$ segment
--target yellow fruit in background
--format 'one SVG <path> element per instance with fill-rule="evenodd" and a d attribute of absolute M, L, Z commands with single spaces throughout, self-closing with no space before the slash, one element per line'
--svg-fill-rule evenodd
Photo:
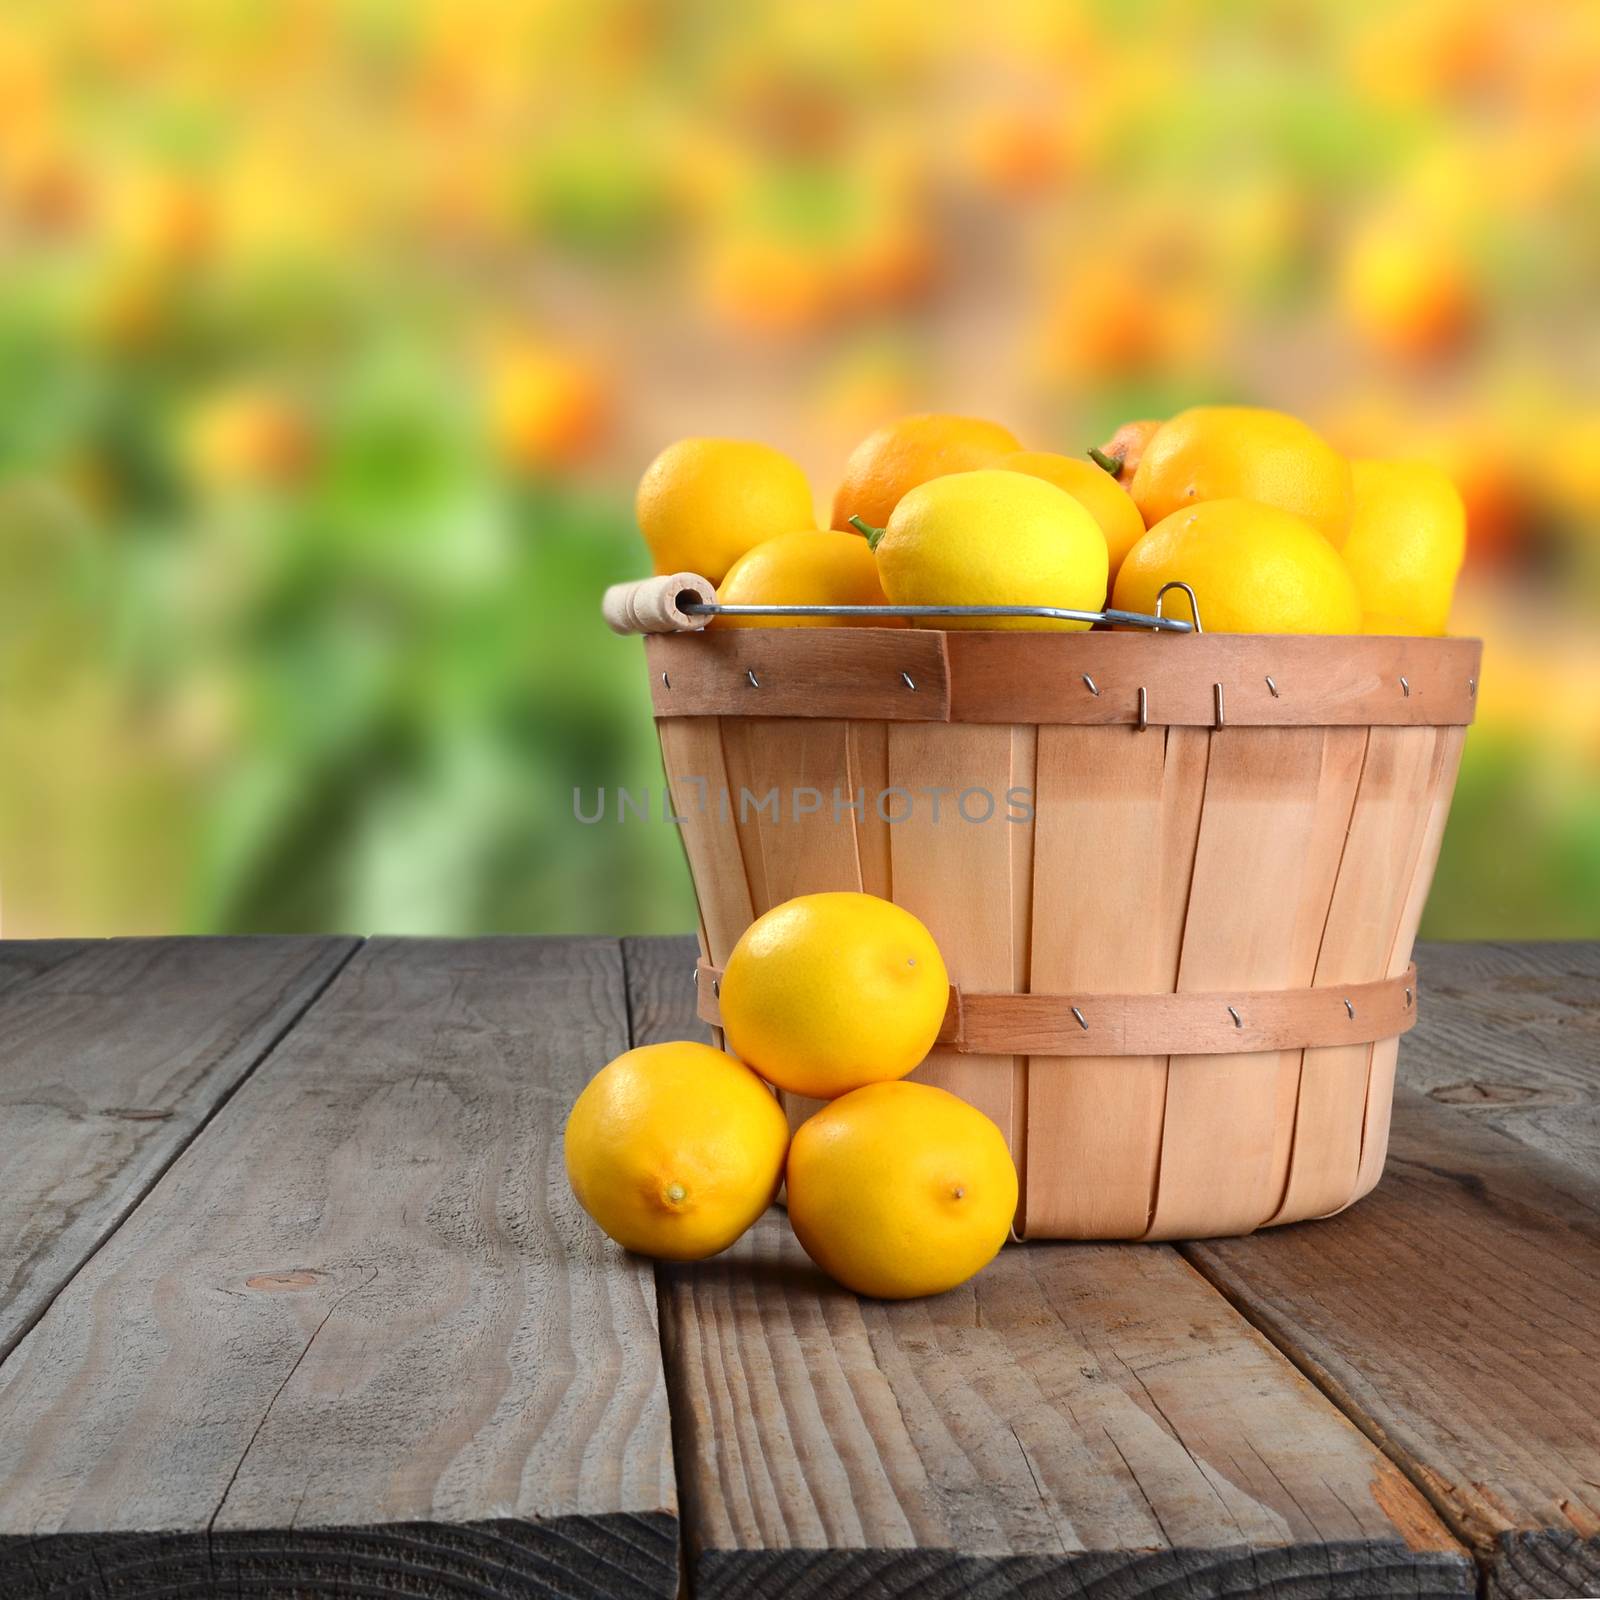
<path fill-rule="evenodd" d="M 1435 357 L 1458 347 L 1470 331 L 1476 313 L 1475 294 L 1458 250 L 1425 221 L 1409 216 L 1384 216 L 1370 220 L 1352 236 L 1339 269 L 1339 291 L 1352 326 L 1380 351 L 1407 358 Z"/>
<path fill-rule="evenodd" d="M 1301 420 L 1277 411 L 1235 406 L 1200 406 L 1178 413 L 1152 434 L 1128 488 L 1149 527 L 1185 507 L 1209 500 L 1240 498 L 1267 504 L 1303 517 L 1328 538 L 1338 543 L 1348 526 L 1351 502 L 1351 475 L 1348 461 Z"/>
<path fill-rule="evenodd" d="M 1000 469 L 986 469 L 937 478 L 912 490 L 899 502 L 875 547 L 883 587 L 894 604 L 1031 605 L 1094 611 L 1102 609 L 1110 566 L 1106 540 L 1092 513 L 1063 489 L 1032 475 Z M 1087 622 L 1023 617 L 942 617 L 927 619 L 940 628 L 1084 629 Z"/>
<path fill-rule="evenodd" d="M 765 541 L 740 557 L 729 570 L 717 593 L 723 604 L 807 604 L 886 605 L 875 558 L 865 539 L 854 533 L 812 530 L 784 534 Z M 878 617 L 852 619 L 833 617 L 718 617 L 713 627 L 878 625 L 903 626 L 903 619 Z"/>
<path fill-rule="evenodd" d="M 855 515 L 874 528 L 884 526 L 901 498 L 912 488 L 933 478 L 993 465 L 1004 456 L 1020 450 L 1020 443 L 1005 427 L 984 420 L 944 414 L 918 414 L 899 419 L 868 436 L 852 452 L 833 502 L 831 524 L 835 529 L 848 530 Z"/>
<path fill-rule="evenodd" d="M 659 574 L 693 571 L 718 584 L 740 555 L 768 538 L 815 525 L 815 510 L 809 485 L 800 467 L 782 452 L 759 442 L 705 437 L 681 439 L 665 448 L 646 469 L 636 493 L 636 516 Z"/>
<path fill-rule="evenodd" d="M 926 1058 L 942 1023 L 949 997 L 949 978 L 936 944 L 922 923 L 906 910 L 874 895 L 842 891 L 804 895 L 773 908 L 748 927 L 729 957 L 719 988 L 722 1022 L 730 1048 L 771 1083 L 791 1092 L 827 1099 L 869 1083 L 902 1077 Z"/>
<path fill-rule="evenodd" d="M 857 1293 L 891 1300 L 941 1293 L 965 1281 L 991 1261 L 1006 1240 L 1016 1209 L 1019 1179 L 1002 1133 L 989 1118 L 952 1094 L 925 1084 L 893 1081 L 857 1089 L 814 1114 L 794 1134 L 787 1171 L 787 1205 L 791 1225 L 804 1250 L 823 1271 Z"/>
<path fill-rule="evenodd" d="M 1362 632 L 1362 608 L 1356 584 L 1338 551 L 1307 520 L 1277 508 L 1242 499 L 1204 500 L 1157 523 L 1126 557 L 1114 588 L 1114 605 L 1120 609 L 1152 613 L 1160 586 L 1175 579 L 1188 583 L 1196 593 L 1203 628 L 1212 632 L 1346 634 Z M 1166 597 L 1165 614 L 1188 619 L 1187 597 L 1175 590 Z"/>
<path fill-rule="evenodd" d="M 1105 538 L 1108 549 L 1109 573 L 1112 579 L 1127 552 L 1146 530 L 1136 505 L 1114 477 L 1092 461 L 1046 452 L 1019 452 L 1000 460 L 1001 469 L 1036 476 L 1066 491 L 1093 515 Z"/>
<path fill-rule="evenodd" d="M 578 1202 L 611 1238 L 629 1250 L 665 1259 L 694 1260 L 717 1253 L 743 1234 L 771 1203 L 781 1179 L 789 1132 L 784 1112 L 762 1081 L 739 1061 L 702 1043 L 684 1042 L 644 1046 L 619 1055 L 591 1080 L 575 1103 L 563 1137 L 567 1173 Z"/>
<path fill-rule="evenodd" d="M 1341 550 L 1358 588 L 1368 633 L 1438 635 L 1447 627 L 1456 578 L 1465 554 L 1466 516 L 1463 500 L 1446 473 L 1426 463 L 1359 460 L 1352 463 L 1355 495 L 1351 527 Z"/>

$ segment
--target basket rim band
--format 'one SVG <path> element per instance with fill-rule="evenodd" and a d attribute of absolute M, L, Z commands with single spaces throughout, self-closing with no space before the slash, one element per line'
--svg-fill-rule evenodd
<path fill-rule="evenodd" d="M 1475 718 L 1482 645 L 1473 638 L 1214 634 L 1154 635 L 1132 632 L 945 631 L 915 628 L 822 628 L 778 627 L 646 636 L 653 709 L 658 718 L 718 716 L 857 719 L 919 722 L 1234 727 L 1467 725 Z"/>
<path fill-rule="evenodd" d="M 1089 1057 L 1241 1054 L 1368 1044 L 1404 1034 L 1416 1024 L 1419 990 L 1414 962 L 1400 974 L 1360 984 L 1210 993 L 1118 994 L 1114 993 L 1038 994 L 964 991 L 954 985 L 936 1045 L 962 1054 Z M 698 1016 L 709 1025 L 720 1029 L 720 968 L 701 958 L 695 969 Z"/>

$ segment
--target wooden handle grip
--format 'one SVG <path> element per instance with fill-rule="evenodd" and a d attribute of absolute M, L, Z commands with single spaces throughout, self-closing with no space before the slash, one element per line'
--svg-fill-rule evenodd
<path fill-rule="evenodd" d="M 610 628 L 618 634 L 688 632 L 703 629 L 711 618 L 685 614 L 680 607 L 686 603 L 712 603 L 715 599 L 715 588 L 705 577 L 685 572 L 610 586 L 604 593 L 601 612 Z"/>

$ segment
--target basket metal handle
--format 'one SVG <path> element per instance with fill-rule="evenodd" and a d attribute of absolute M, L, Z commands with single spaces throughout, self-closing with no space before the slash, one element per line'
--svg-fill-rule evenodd
<path fill-rule="evenodd" d="M 858 606 L 819 604 L 724 604 L 705 596 L 707 581 L 692 574 L 676 574 L 609 587 L 602 604 L 603 614 L 615 631 L 623 633 L 665 633 L 698 631 L 716 617 L 961 618 L 1032 618 L 1138 627 L 1158 632 L 1203 633 L 1194 592 L 1186 582 L 1168 582 L 1158 593 L 1153 614 L 1111 609 L 1096 610 L 1020 605 L 906 605 Z M 1163 615 L 1164 598 L 1169 589 L 1182 589 L 1190 602 L 1192 621 Z"/>

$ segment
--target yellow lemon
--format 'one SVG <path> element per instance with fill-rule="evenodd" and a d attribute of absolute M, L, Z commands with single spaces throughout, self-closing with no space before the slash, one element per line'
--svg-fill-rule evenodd
<path fill-rule="evenodd" d="M 719 589 L 718 600 L 725 604 L 801 604 L 886 605 L 875 558 L 864 539 L 855 534 L 832 531 L 803 531 L 783 534 L 761 543 L 734 561 Z M 721 617 L 712 626 L 839 626 L 847 624 L 881 626 L 903 625 L 903 618 L 777 617 Z"/>
<path fill-rule="evenodd" d="M 741 554 L 769 538 L 816 524 L 811 489 L 800 467 L 783 453 L 763 443 L 719 438 L 685 438 L 666 447 L 646 469 L 636 493 L 636 516 L 659 574 L 691 570 L 718 584 Z"/>
<path fill-rule="evenodd" d="M 808 1119 L 794 1135 L 787 1172 L 787 1205 L 793 1231 L 812 1260 L 838 1282 L 862 1294 L 893 1300 L 940 1293 L 965 1281 L 992 1260 L 1005 1241 L 1016 1211 L 1019 1179 L 1003 1135 L 989 1118 L 948 1092 L 922 1083 L 893 1082 L 870 1085 L 843 1096 Z"/>
<path fill-rule="evenodd" d="M 1031 605 L 1099 611 L 1106 595 L 1109 559 L 1106 540 L 1091 512 L 1063 489 L 1030 474 L 984 468 L 934 479 L 911 490 L 900 500 L 882 533 L 872 535 L 884 590 L 895 604 Z M 1083 629 L 1087 622 L 1021 617 L 929 618 L 935 627 Z"/>
<path fill-rule="evenodd" d="M 1204 629 L 1215 632 L 1348 634 L 1361 632 L 1361 601 L 1354 581 L 1338 552 L 1307 520 L 1277 508 L 1242 499 L 1220 499 L 1201 502 L 1158 522 L 1129 553 L 1117 578 L 1114 600 L 1116 608 L 1151 613 L 1160 586 L 1175 579 L 1186 582 L 1195 590 Z M 1172 593 L 1164 608 L 1169 616 L 1187 617 L 1188 605 L 1182 593 Z"/>
<path fill-rule="evenodd" d="M 1182 508 L 1207 500 L 1243 498 L 1297 514 L 1337 543 L 1348 527 L 1351 502 L 1351 474 L 1348 462 L 1303 421 L 1278 411 L 1234 406 L 1201 406 L 1178 413 L 1149 437 L 1129 488 L 1149 528 Z"/>
<path fill-rule="evenodd" d="M 1446 630 L 1456 578 L 1465 554 L 1466 514 L 1462 498 L 1449 478 L 1437 467 L 1422 463 L 1360 460 L 1353 462 L 1355 497 L 1351 528 L 1341 551 L 1358 587 L 1368 633 L 1438 635 Z"/>
<path fill-rule="evenodd" d="M 771 1203 L 781 1179 L 789 1132 L 786 1116 L 766 1085 L 742 1063 L 705 1044 L 685 1042 L 643 1046 L 616 1057 L 589 1082 L 575 1103 L 563 1137 L 567 1173 L 578 1202 L 610 1237 L 629 1250 L 667 1259 L 692 1260 L 718 1253 L 743 1234 Z"/>
<path fill-rule="evenodd" d="M 949 979 L 937 946 L 923 924 L 908 911 L 876 896 L 852 892 L 827 892 L 797 897 L 777 906 L 749 925 L 730 955 L 720 985 L 721 1018 L 730 1047 L 764 1077 L 786 1091 L 827 1099 L 872 1082 L 903 1077 L 924 1059 L 937 1036 L 948 1002 Z"/>
<path fill-rule="evenodd" d="M 1115 477 L 1091 461 L 1045 452 L 1023 452 L 1003 458 L 999 464 L 1002 469 L 1038 477 L 1059 487 L 1088 509 L 1103 533 L 1108 549 L 1109 573 L 1112 580 L 1128 550 L 1143 536 L 1146 527 L 1134 502 Z"/>
<path fill-rule="evenodd" d="M 831 526 L 842 531 L 852 526 L 851 518 L 858 516 L 870 526 L 884 526 L 900 499 L 913 487 L 933 478 L 993 465 L 1003 456 L 1020 450 L 1020 442 L 1003 426 L 980 419 L 943 414 L 919 414 L 902 418 L 870 434 L 851 454 L 833 502 Z"/>

